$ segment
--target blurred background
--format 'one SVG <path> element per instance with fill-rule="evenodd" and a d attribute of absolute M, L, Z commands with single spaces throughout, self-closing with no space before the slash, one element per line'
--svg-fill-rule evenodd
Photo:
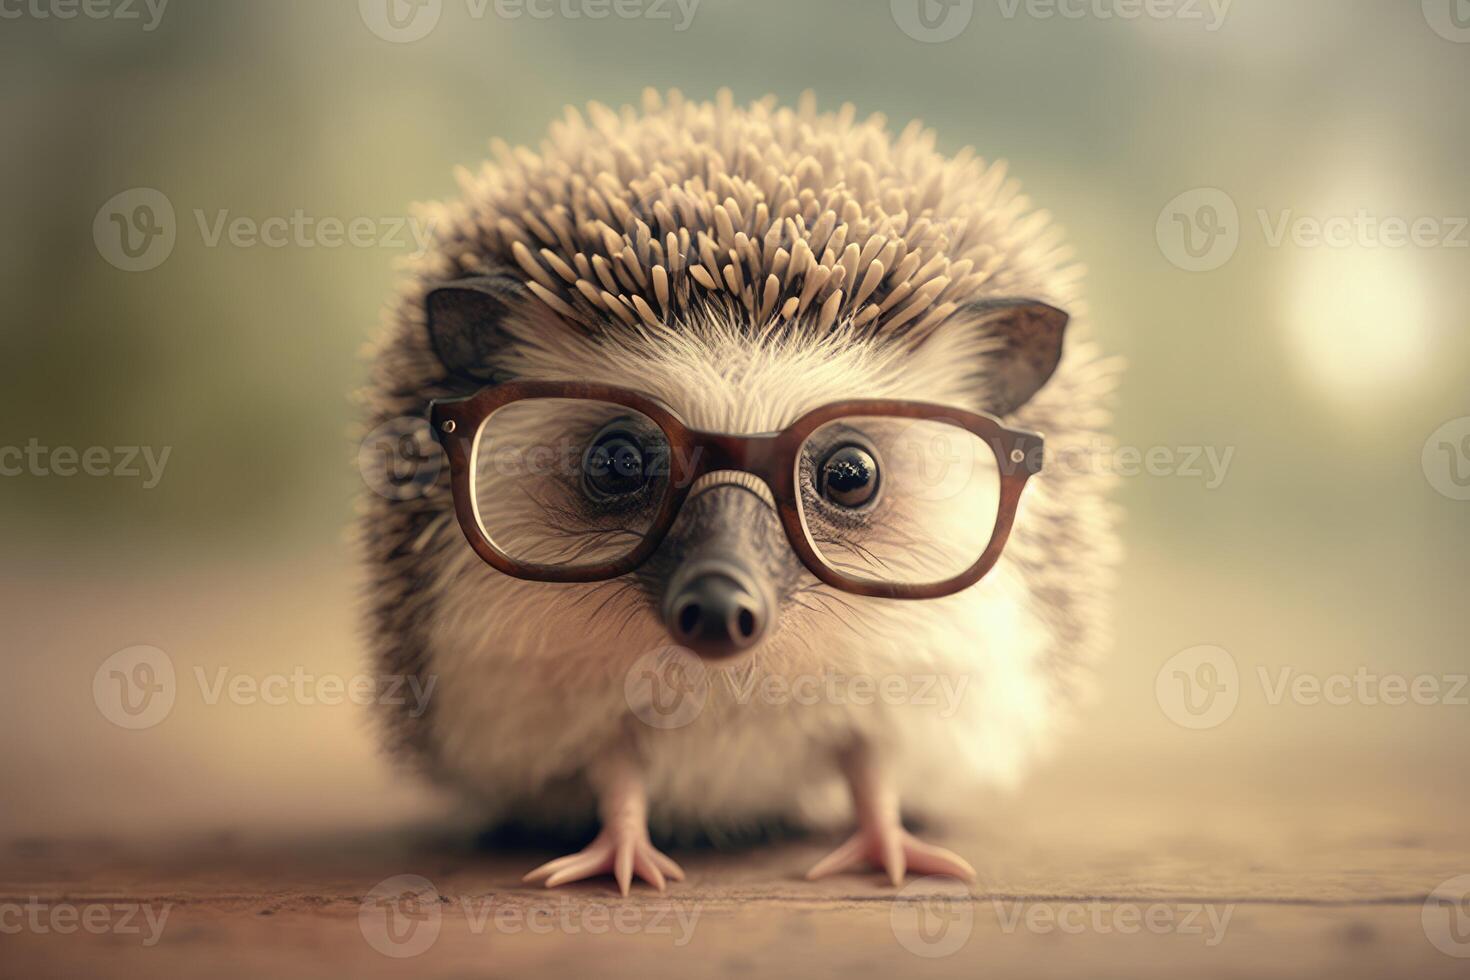
<path fill-rule="evenodd" d="M 1159 461 L 1118 481 L 1128 555 L 1119 582 L 1117 644 L 1073 733 L 1034 778 L 984 816 L 1058 813 L 1123 827 L 1146 811 L 1228 829 L 1250 819 L 1309 828 L 1345 815 L 1385 833 L 1454 819 L 1470 788 L 1462 754 L 1470 726 L 1464 603 L 1470 580 L 1470 213 L 1469 12 L 1459 0 L 1166 3 L 1164 15 L 1115 16 L 1130 4 L 1033 0 L 802 2 L 786 0 L 647 0 L 594 20 L 595 4 L 264 0 L 71 7 L 29 0 L 4 6 L 1 30 L 0 447 L 0 610 L 7 675 L 0 685 L 0 776 L 7 829 L 18 835 L 370 826 L 432 811 L 437 804 L 380 759 L 362 706 L 208 700 L 203 689 L 223 676 L 352 675 L 365 670 L 347 531 L 360 482 L 350 394 L 365 379 L 364 351 L 395 288 L 395 260 L 414 249 L 409 203 L 454 194 L 453 167 L 480 163 L 492 137 L 533 145 L 565 104 L 636 102 L 646 85 L 707 99 L 725 85 L 742 101 L 814 90 L 822 107 L 885 113 L 895 130 L 920 117 L 945 148 L 1007 159 L 1036 204 L 1057 216 L 1086 267 L 1093 334 L 1130 364 L 1115 420 L 1118 442 Z M 177 672 L 177 696 L 167 716 L 133 731 L 99 711 L 93 680 L 108 657 L 141 644 L 163 650 Z M 1271 695 L 1287 674 L 1438 680 L 1435 703 L 1388 704 L 1356 692 L 1339 705 Z M 1233 692 L 1206 725 L 1165 697 L 1177 663 L 1193 676 L 1203 655 Z M 235 219 L 284 229 L 295 215 L 306 232 L 254 243 L 227 232 Z M 330 246 L 324 219 L 361 224 L 357 241 Z M 67 475 L 93 446 L 96 475 Z M 138 236 L 124 249 L 113 215 Z"/>

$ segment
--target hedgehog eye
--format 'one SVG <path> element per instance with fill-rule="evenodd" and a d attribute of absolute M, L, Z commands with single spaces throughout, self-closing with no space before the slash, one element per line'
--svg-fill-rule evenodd
<path fill-rule="evenodd" d="M 840 506 L 848 508 L 860 508 L 875 499 L 879 485 L 879 467 L 873 455 L 862 447 L 854 445 L 844 445 L 835 449 L 827 455 L 821 464 L 819 486 L 824 497 Z"/>
<path fill-rule="evenodd" d="M 647 482 L 648 476 L 644 449 L 637 436 L 620 429 L 612 429 L 599 434 L 585 452 L 583 460 L 583 476 L 590 495 L 596 498 L 623 497 L 641 490 Z"/>

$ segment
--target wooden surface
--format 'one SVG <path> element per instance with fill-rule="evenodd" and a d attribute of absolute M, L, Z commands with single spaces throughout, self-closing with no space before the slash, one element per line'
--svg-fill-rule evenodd
<path fill-rule="evenodd" d="M 691 874 L 664 897 L 642 887 L 624 901 L 606 879 L 550 891 L 520 886 L 519 876 L 550 853 L 531 848 L 487 849 L 455 834 L 398 831 L 291 841 L 192 840 L 167 846 L 33 838 L 9 844 L 0 876 L 0 902 L 41 908 L 107 906 L 120 924 L 121 907 L 142 902 L 162 924 L 153 944 L 145 913 L 134 913 L 132 931 L 61 932 L 31 927 L 0 935 L 0 971 L 12 976 L 293 976 L 406 974 L 438 976 L 1007 976 L 1228 977 L 1233 976 L 1470 977 L 1470 960 L 1441 951 L 1430 938 L 1435 916 L 1460 915 L 1457 952 L 1470 956 L 1467 911 L 1425 902 L 1430 892 L 1470 860 L 1454 821 L 1437 821 L 1441 832 L 1418 837 L 1289 829 L 1267 841 L 1247 825 L 1190 834 L 1161 828 L 1145 843 L 1057 807 L 1021 826 L 1002 808 L 981 832 L 944 838 L 982 867 L 982 879 L 966 895 L 951 882 L 923 879 L 897 895 L 872 874 L 812 883 L 799 876 L 832 842 L 822 839 L 785 841 L 733 851 L 673 850 Z M 388 906 L 377 902 L 384 880 L 417 875 L 434 888 L 392 881 Z M 401 914 L 390 939 L 387 913 Z"/>

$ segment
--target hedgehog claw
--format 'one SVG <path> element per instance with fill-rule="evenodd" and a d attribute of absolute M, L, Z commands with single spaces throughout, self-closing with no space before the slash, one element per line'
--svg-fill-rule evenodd
<path fill-rule="evenodd" d="M 976 877 L 975 869 L 960 856 L 946 849 L 922 842 L 902 826 L 897 798 L 881 767 L 862 746 L 855 746 L 841 757 L 842 766 L 850 787 L 859 828 L 849 839 L 811 868 L 806 875 L 808 880 L 815 880 L 869 863 L 881 868 L 895 887 L 902 884 L 907 873 L 948 875 L 972 882 Z"/>
<path fill-rule="evenodd" d="M 864 827 L 810 869 L 806 876 L 808 880 L 815 880 L 853 869 L 865 863 L 873 864 L 886 872 L 891 883 L 896 887 L 902 884 L 908 872 L 926 875 L 948 875 L 972 882 L 976 876 L 974 868 L 963 858 L 949 850 L 923 842 L 897 824 L 890 826 Z"/>
<path fill-rule="evenodd" d="M 628 895 L 635 874 L 661 892 L 665 892 L 667 879 L 683 881 L 684 873 L 677 863 L 652 846 L 647 829 L 645 792 L 636 770 L 626 757 L 615 753 L 595 766 L 592 775 L 599 792 L 604 828 L 583 851 L 545 863 L 524 876 L 523 882 L 543 881 L 547 888 L 612 873 L 624 898 Z"/>
<path fill-rule="evenodd" d="M 588 847 L 580 852 L 547 862 L 524 876 L 522 880 L 527 883 L 542 881 L 549 888 L 609 873 L 613 875 L 623 896 L 629 895 L 634 874 L 662 892 L 666 890 L 666 879 L 683 880 L 684 873 L 677 863 L 653 847 L 645 828 L 633 822 L 618 822 L 605 827 Z"/>

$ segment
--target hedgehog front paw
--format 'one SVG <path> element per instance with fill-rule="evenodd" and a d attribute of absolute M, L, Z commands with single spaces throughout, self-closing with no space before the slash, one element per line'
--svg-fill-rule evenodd
<path fill-rule="evenodd" d="M 858 830 L 842 845 L 811 868 L 807 875 L 808 880 L 814 880 L 868 863 L 883 869 L 895 887 L 901 885 L 907 872 L 949 875 L 973 882 L 977 873 L 962 857 L 946 849 L 924 843 L 905 830 L 901 822 L 898 798 L 884 770 L 866 746 L 859 742 L 840 755 L 840 762 L 851 789 Z"/>
<path fill-rule="evenodd" d="M 815 880 L 837 873 L 850 870 L 864 863 L 871 864 L 885 871 L 895 888 L 903 883 L 906 873 L 948 875 L 970 881 L 975 880 L 976 872 L 967 861 L 952 851 L 923 842 L 894 822 L 865 826 L 856 832 L 843 844 L 812 867 L 806 876 L 808 880 Z"/>
<path fill-rule="evenodd" d="M 682 882 L 685 876 L 679 865 L 652 845 L 645 826 L 639 820 L 608 824 L 588 847 L 577 853 L 550 861 L 525 875 L 523 882 L 544 881 L 547 888 L 610 873 L 615 877 L 622 895 L 628 896 L 634 873 L 661 892 L 665 891 L 667 878 Z"/>

